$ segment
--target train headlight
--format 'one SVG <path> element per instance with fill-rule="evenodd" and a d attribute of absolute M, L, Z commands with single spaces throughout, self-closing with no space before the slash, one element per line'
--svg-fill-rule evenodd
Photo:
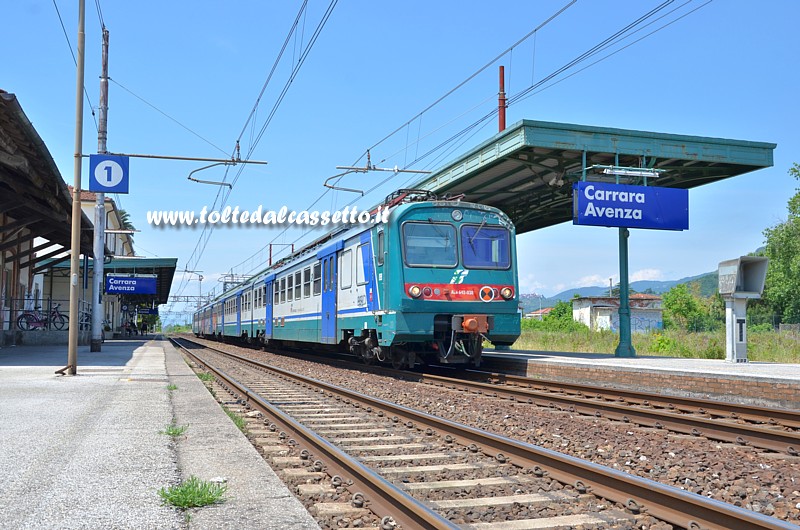
<path fill-rule="evenodd" d="M 458 222 L 462 220 L 463 216 L 463 215 L 462 211 L 458 210 L 453 210 L 451 213 L 451 217 L 452 217 L 454 221 Z"/>
<path fill-rule="evenodd" d="M 422 292 L 421 288 L 417 285 L 413 285 L 408 289 L 408 293 L 411 297 L 415 298 L 419 298 L 421 296 Z"/>
<path fill-rule="evenodd" d="M 509 300 L 514 297 L 513 296 L 513 291 L 510 287 L 505 287 L 500 290 L 500 294 L 505 300 Z"/>

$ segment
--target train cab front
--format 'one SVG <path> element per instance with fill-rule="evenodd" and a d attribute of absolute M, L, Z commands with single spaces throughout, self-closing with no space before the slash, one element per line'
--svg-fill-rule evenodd
<path fill-rule="evenodd" d="M 520 321 L 518 302 L 515 242 L 513 225 L 503 213 L 493 208 L 473 204 L 446 202 L 422 205 L 407 212 L 398 226 L 402 258 L 403 293 L 399 293 L 395 342 L 415 351 L 418 357 L 437 363 L 479 365 L 484 343 L 488 341 L 496 345 L 511 345 L 520 335 Z"/>

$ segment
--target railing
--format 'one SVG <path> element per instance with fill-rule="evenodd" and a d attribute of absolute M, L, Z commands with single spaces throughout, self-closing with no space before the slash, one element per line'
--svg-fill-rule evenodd
<path fill-rule="evenodd" d="M 5 330 L 27 331 L 48 330 L 68 330 L 71 323 L 77 322 L 80 330 L 91 330 L 91 305 L 89 301 L 79 300 L 78 315 L 77 319 L 70 318 L 69 307 L 69 300 L 47 299 L 36 301 L 29 299 L 11 299 L 9 307 L 0 307 L 0 329 Z"/>

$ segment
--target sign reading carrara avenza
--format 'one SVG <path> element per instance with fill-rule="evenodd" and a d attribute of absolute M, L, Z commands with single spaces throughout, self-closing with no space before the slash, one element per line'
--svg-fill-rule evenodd
<path fill-rule="evenodd" d="M 624 185 L 607 183 L 581 181 L 573 185 L 573 224 L 583 225 L 670 230 L 688 230 L 688 190 L 671 188 Z"/>

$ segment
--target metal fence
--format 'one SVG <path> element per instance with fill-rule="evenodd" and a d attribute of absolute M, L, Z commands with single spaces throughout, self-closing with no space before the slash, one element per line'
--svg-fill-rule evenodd
<path fill-rule="evenodd" d="M 10 306 L 0 308 L 0 329 L 7 330 L 33 331 L 44 330 L 68 330 L 70 326 L 77 322 L 80 330 L 91 330 L 91 304 L 85 300 L 79 300 L 78 315 L 76 319 L 72 319 L 69 313 L 69 300 L 47 299 L 36 301 L 29 299 L 11 299 Z"/>

